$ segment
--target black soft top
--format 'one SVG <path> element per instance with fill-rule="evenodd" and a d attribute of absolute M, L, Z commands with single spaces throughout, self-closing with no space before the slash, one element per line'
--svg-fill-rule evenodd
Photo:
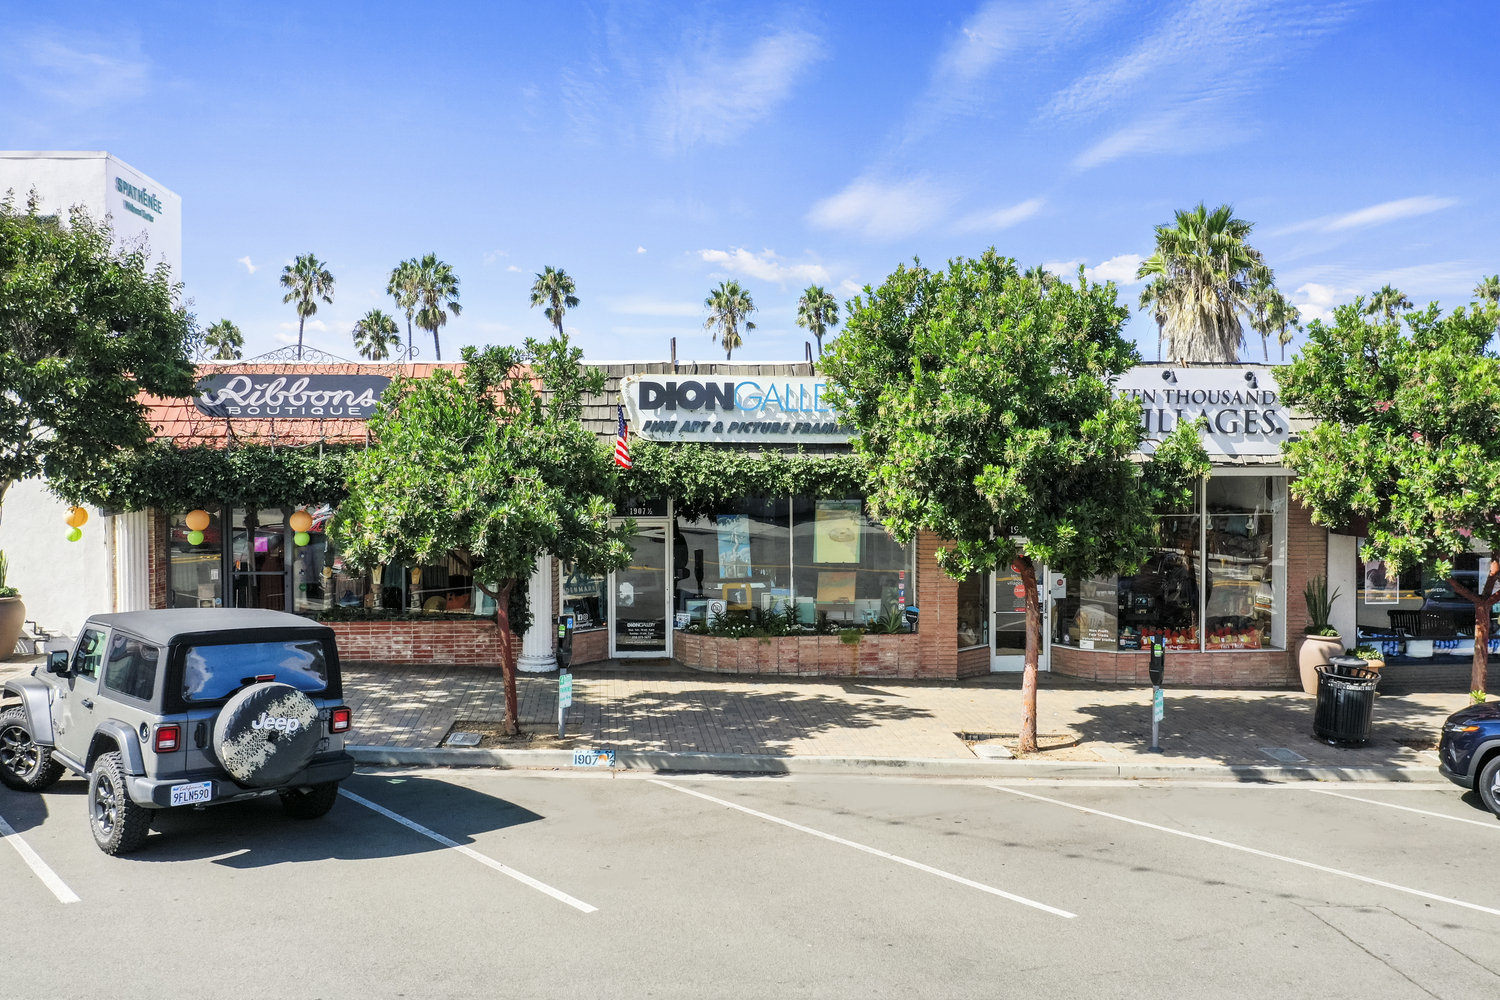
<path fill-rule="evenodd" d="M 261 630 L 284 632 L 295 629 L 305 636 L 311 631 L 318 633 L 320 638 L 333 639 L 335 633 L 327 626 L 304 617 L 281 612 L 257 609 L 179 608 L 92 615 L 84 625 L 97 624 L 126 631 L 152 643 L 169 646 L 178 636 L 202 637 L 213 633 Z M 242 636 L 239 641 L 255 641 L 252 637 Z"/>

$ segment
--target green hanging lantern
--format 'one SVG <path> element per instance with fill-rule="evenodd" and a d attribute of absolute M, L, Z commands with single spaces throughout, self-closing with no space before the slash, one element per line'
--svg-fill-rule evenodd
<path fill-rule="evenodd" d="M 303 531 L 299 531 L 294 536 L 294 544 L 300 547 L 307 546 L 310 542 L 310 533 Z"/>
<path fill-rule="evenodd" d="M 66 539 L 70 542 L 78 542 L 82 537 L 82 533 L 81 528 L 75 527 L 67 533 Z"/>
<path fill-rule="evenodd" d="M 194 530 L 188 532 L 186 537 L 189 544 L 193 546 L 203 545 L 205 538 L 204 532 Z"/>

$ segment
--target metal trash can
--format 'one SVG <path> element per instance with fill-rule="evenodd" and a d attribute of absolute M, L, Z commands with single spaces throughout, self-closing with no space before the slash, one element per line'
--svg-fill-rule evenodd
<path fill-rule="evenodd" d="M 1330 657 L 1330 663 L 1316 668 L 1319 676 L 1314 724 L 1315 735 L 1321 739 L 1342 743 L 1362 743 L 1368 741 L 1371 732 L 1373 707 L 1379 673 L 1366 667 L 1363 659 L 1350 656 Z"/>

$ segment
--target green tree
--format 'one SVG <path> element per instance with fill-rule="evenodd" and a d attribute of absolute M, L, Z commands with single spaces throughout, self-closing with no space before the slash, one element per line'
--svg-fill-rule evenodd
<path fill-rule="evenodd" d="M 203 330 L 202 343 L 203 353 L 211 360 L 225 361 L 241 359 L 244 340 L 242 333 L 236 325 L 227 319 L 221 320 Z"/>
<path fill-rule="evenodd" d="M 1500 275 L 1484 276 L 1481 281 L 1473 290 L 1473 294 L 1476 299 L 1492 304 L 1500 304 Z"/>
<path fill-rule="evenodd" d="M 307 317 L 315 315 L 318 309 L 317 300 L 321 299 L 326 305 L 333 302 L 335 278 L 314 254 L 297 255 L 293 264 L 284 266 L 279 283 L 289 291 L 283 297 L 283 303 L 295 303 L 295 309 L 299 318 L 298 329 L 298 360 L 302 358 L 304 325 Z"/>
<path fill-rule="evenodd" d="M 1221 205 L 1210 213 L 1202 202 L 1192 210 L 1177 210 L 1174 225 L 1156 226 L 1156 251 L 1139 266 L 1138 278 L 1161 278 L 1156 298 L 1165 316 L 1164 328 L 1171 360 L 1226 362 L 1237 361 L 1244 339 L 1241 317 L 1252 314 L 1251 288 L 1259 282 L 1271 283 L 1273 274 L 1264 264 L 1261 253 L 1246 242 L 1254 224 L 1235 218 L 1231 205 Z"/>
<path fill-rule="evenodd" d="M 359 354 L 372 361 L 382 361 L 387 359 L 392 351 L 399 349 L 401 341 L 399 326 L 394 318 L 378 309 L 371 309 L 355 325 L 353 329 L 354 344 Z"/>
<path fill-rule="evenodd" d="M 1380 315 L 1388 322 L 1394 321 L 1397 315 L 1413 309 L 1413 303 L 1404 293 L 1387 283 L 1372 295 L 1364 307 L 1365 315 Z"/>
<path fill-rule="evenodd" d="M 814 335 L 817 345 L 817 354 L 820 359 L 823 353 L 822 340 L 827 331 L 839 323 L 839 306 L 835 297 L 820 286 L 811 284 L 803 293 L 799 300 L 796 321 L 798 326 L 808 330 Z"/>
<path fill-rule="evenodd" d="M 177 399 L 192 395 L 196 374 L 187 354 L 195 333 L 193 319 L 180 302 L 167 265 L 150 266 L 148 250 L 112 250 L 113 233 L 82 210 L 72 211 L 66 224 L 39 213 L 34 191 L 24 210 L 17 210 L 9 193 L 0 204 L 0 505 L 13 482 L 43 476 L 53 480 L 88 476 L 96 466 L 122 450 L 144 447 L 153 433 L 139 398 L 142 393 Z"/>
<path fill-rule="evenodd" d="M 1269 321 L 1278 332 L 1278 341 L 1281 352 L 1281 361 L 1285 363 L 1285 349 L 1293 338 L 1294 334 L 1302 329 L 1300 310 L 1282 295 L 1278 296 L 1272 304 L 1268 316 Z"/>
<path fill-rule="evenodd" d="M 1494 419 L 1500 394 L 1500 361 L 1485 349 L 1500 317 L 1500 306 L 1487 302 L 1443 316 L 1437 304 L 1392 321 L 1370 319 L 1361 301 L 1336 308 L 1332 326 L 1315 320 L 1308 327 L 1305 345 L 1277 375 L 1285 402 L 1319 423 L 1283 446 L 1286 463 L 1296 472 L 1289 489 L 1321 525 L 1340 526 L 1353 517 L 1368 518 L 1367 558 L 1382 559 L 1396 573 L 1423 562 L 1475 606 L 1475 643 L 1471 688 L 1482 699 L 1500 559 L 1491 559 L 1488 574 L 1472 588 L 1451 576 L 1453 559 L 1478 541 L 1500 551 L 1500 432 Z"/>
<path fill-rule="evenodd" d="M 1268 342 L 1271 332 L 1276 331 L 1282 347 L 1283 358 L 1285 345 L 1290 339 L 1286 334 L 1287 326 L 1295 324 L 1300 317 L 1297 310 L 1288 302 L 1284 294 L 1266 276 L 1252 284 L 1249 297 L 1250 311 L 1249 321 L 1252 328 L 1261 336 L 1263 349 L 1263 360 L 1269 363 Z"/>
<path fill-rule="evenodd" d="M 544 306 L 544 314 L 560 337 L 564 334 L 563 321 L 566 311 L 579 305 L 574 280 L 561 269 L 544 265 L 544 271 L 537 274 L 531 290 L 530 301 L 531 307 Z"/>
<path fill-rule="evenodd" d="M 437 369 L 429 378 L 393 380 L 369 424 L 372 444 L 352 456 L 347 498 L 340 506 L 331 531 L 347 559 L 360 566 L 433 564 L 453 556 L 466 565 L 476 584 L 495 600 L 506 695 L 506 732 L 517 733 L 516 652 L 510 617 L 511 593 L 529 578 L 539 557 L 554 556 L 593 574 L 627 566 L 633 523 L 611 526 L 616 477 L 612 454 L 582 423 L 582 399 L 604 391 L 604 372 L 581 366 L 582 353 L 560 336 L 544 343 L 528 339 L 524 347 L 464 348 L 462 374 Z"/>
<path fill-rule="evenodd" d="M 1164 306 L 1163 295 L 1166 285 L 1164 278 L 1158 277 L 1145 284 L 1139 296 L 1139 309 L 1143 311 L 1149 309 L 1158 328 L 1158 340 L 1157 361 L 1162 361 L 1162 345 L 1164 337 L 1164 327 L 1167 317 Z"/>
<path fill-rule="evenodd" d="M 854 444 L 870 473 L 869 507 L 898 541 L 910 544 L 922 528 L 951 543 L 936 556 L 939 567 L 953 578 L 1011 567 L 1023 580 L 1027 613 L 1021 750 L 1036 748 L 1036 684 L 1042 625 L 1036 568 L 1043 563 L 1072 579 L 1135 571 L 1156 543 L 1156 512 L 1191 499 L 1191 485 L 1208 470 L 1195 425 L 1182 422 L 1145 463 L 1134 461 L 1145 435 L 1139 402 L 1114 394 L 1113 381 L 1139 361 L 1136 349 L 1119 334 L 1129 310 L 1117 304 L 1115 285 L 1089 283 L 1080 268 L 1077 284 L 1030 281 L 992 249 L 978 259 L 954 259 L 945 271 L 901 266 L 873 293 L 852 299 L 846 327 L 824 363 L 836 410 L 859 431 Z"/>
<path fill-rule="evenodd" d="M 402 262 L 390 272 L 386 292 L 392 296 L 398 308 L 405 314 L 407 326 L 406 357 L 410 358 L 414 356 L 411 331 L 413 318 L 419 303 L 419 295 L 421 271 L 421 263 L 419 259 L 413 258 Z"/>
<path fill-rule="evenodd" d="M 756 308 L 749 292 L 736 281 L 720 282 L 710 293 L 703 304 L 710 311 L 703 327 L 711 331 L 713 341 L 722 344 L 726 351 L 726 361 L 731 359 L 733 350 L 743 345 L 741 330 L 746 332 L 755 329 L 755 324 L 747 318 Z"/>
<path fill-rule="evenodd" d="M 459 280 L 451 266 L 438 260 L 435 254 L 425 254 L 419 263 L 419 276 L 417 285 L 418 309 L 415 318 L 416 325 L 432 334 L 434 339 L 435 359 L 441 361 L 441 353 L 438 330 L 447 322 L 449 312 L 456 316 L 461 314 L 458 288 Z"/>

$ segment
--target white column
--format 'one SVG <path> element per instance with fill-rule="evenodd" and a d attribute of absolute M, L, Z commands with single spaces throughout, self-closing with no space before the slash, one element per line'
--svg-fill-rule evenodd
<path fill-rule="evenodd" d="M 115 602 L 117 611 L 133 611 L 150 609 L 149 552 L 149 513 L 135 512 L 115 516 Z"/>
<path fill-rule="evenodd" d="M 1337 629 L 1346 647 L 1357 646 L 1357 608 L 1360 597 L 1360 580 L 1357 575 L 1357 539 L 1352 536 L 1328 532 L 1328 539 L 1326 576 L 1329 594 L 1339 590 L 1339 597 L 1334 601 L 1330 614 L 1330 625 Z"/>
<path fill-rule="evenodd" d="M 528 599 L 532 617 L 532 625 L 523 638 L 522 651 L 517 664 L 519 671 L 541 673 L 557 669 L 557 661 L 554 652 L 554 628 L 552 560 L 550 554 L 537 558 L 535 569 L 529 581 Z"/>

